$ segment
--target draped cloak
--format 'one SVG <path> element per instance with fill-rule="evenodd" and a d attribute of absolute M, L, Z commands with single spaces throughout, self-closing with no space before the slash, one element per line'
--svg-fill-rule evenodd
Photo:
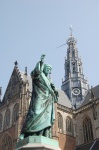
<path fill-rule="evenodd" d="M 34 133 L 42 130 L 48 127 L 51 127 L 55 119 L 55 113 L 54 106 L 54 102 L 57 102 L 57 99 L 51 86 L 51 84 L 50 80 L 46 77 L 44 73 L 40 67 L 40 63 L 38 63 L 36 67 L 32 72 L 33 84 L 33 88 L 31 100 L 28 113 L 22 131 L 24 133 Z"/>

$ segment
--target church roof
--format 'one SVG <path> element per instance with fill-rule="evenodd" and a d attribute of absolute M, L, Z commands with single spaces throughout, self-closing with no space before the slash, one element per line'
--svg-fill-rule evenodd
<path fill-rule="evenodd" d="M 89 102 L 90 104 L 91 98 L 91 89 L 89 90 L 88 91 L 85 97 L 84 101 L 80 107 L 81 107 L 88 104 Z M 94 92 L 95 99 L 98 99 L 99 97 L 99 85 L 96 86 L 92 88 L 93 94 Z"/>
<path fill-rule="evenodd" d="M 90 142 L 91 143 L 87 143 L 76 147 L 76 150 L 99 150 L 99 138 L 98 140 Z"/>
<path fill-rule="evenodd" d="M 89 142 L 91 143 L 87 143 L 83 145 L 81 145 L 76 147 L 76 150 L 90 150 L 90 149 L 92 146 L 94 142 Z M 95 149 L 94 148 L 94 150 L 95 150 Z"/>
<path fill-rule="evenodd" d="M 72 106 L 71 102 L 67 96 L 64 91 L 60 90 L 58 90 L 59 93 L 58 104 L 65 106 L 69 108 L 73 107 Z"/>

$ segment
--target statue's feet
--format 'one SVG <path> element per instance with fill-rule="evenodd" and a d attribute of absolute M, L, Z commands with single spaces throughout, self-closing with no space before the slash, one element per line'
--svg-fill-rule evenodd
<path fill-rule="evenodd" d="M 52 138 L 52 129 L 50 127 L 49 132 L 49 138 Z"/>
<path fill-rule="evenodd" d="M 34 136 L 37 136 L 37 134 L 35 133 L 31 134 Z"/>
<path fill-rule="evenodd" d="M 49 137 L 49 129 L 45 129 L 45 136 L 48 137 Z"/>
<path fill-rule="evenodd" d="M 45 128 L 45 132 L 44 136 L 49 137 L 47 138 L 52 138 L 52 132 L 51 128 L 47 128 L 46 130 Z"/>
<path fill-rule="evenodd" d="M 39 135 L 43 136 L 44 130 L 41 130 L 39 133 Z"/>

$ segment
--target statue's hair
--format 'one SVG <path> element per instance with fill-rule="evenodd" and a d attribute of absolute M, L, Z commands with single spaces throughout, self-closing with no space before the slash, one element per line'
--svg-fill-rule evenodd
<path fill-rule="evenodd" d="M 48 64 L 44 64 L 44 69 L 46 67 L 52 69 L 52 66 Z"/>

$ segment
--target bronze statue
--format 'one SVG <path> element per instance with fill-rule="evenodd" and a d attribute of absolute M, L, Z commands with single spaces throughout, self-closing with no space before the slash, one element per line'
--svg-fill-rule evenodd
<path fill-rule="evenodd" d="M 55 118 L 55 113 L 54 102 L 55 104 L 58 100 L 58 94 L 57 90 L 56 90 L 54 85 L 51 81 L 49 77 L 49 73 L 51 73 L 51 71 L 52 67 L 50 65 L 46 64 L 44 64 L 44 61 L 45 55 L 43 55 L 42 54 L 41 59 L 37 64 L 35 68 L 31 73 L 32 80 L 32 84 L 33 88 L 31 100 L 29 110 L 27 115 L 26 120 L 24 124 L 22 130 L 22 134 L 20 134 L 25 136 L 23 137 L 26 137 L 30 135 L 41 135 L 52 138 L 51 137 L 51 126 L 53 125 Z"/>

